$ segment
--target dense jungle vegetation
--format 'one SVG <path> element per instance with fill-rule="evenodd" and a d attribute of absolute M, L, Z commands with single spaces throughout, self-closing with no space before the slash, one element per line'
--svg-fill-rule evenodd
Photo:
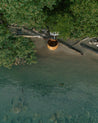
<path fill-rule="evenodd" d="M 42 28 L 46 28 L 46 26 L 49 26 L 51 33 L 52 31 L 59 32 L 60 36 L 61 37 L 65 39 L 71 38 L 72 39 L 78 39 L 88 37 L 96 37 L 98 34 L 98 29 L 97 31 L 98 23 L 97 24 L 98 16 L 98 1 L 96 0 L 1 0 L 0 3 L 0 66 L 11 67 L 12 65 L 25 64 L 30 64 L 36 61 L 34 46 L 33 42 L 32 42 L 28 39 L 20 37 L 16 38 L 9 30 L 8 25 L 16 24 L 21 27 L 24 26 L 30 29 L 33 27 L 37 30 L 39 30 Z"/>

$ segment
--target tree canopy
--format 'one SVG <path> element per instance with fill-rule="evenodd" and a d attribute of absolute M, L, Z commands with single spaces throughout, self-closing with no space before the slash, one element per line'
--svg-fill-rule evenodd
<path fill-rule="evenodd" d="M 47 24 L 50 27 L 51 31 L 59 31 L 61 35 L 62 36 L 66 38 L 71 37 L 75 37 L 80 38 L 78 37 L 92 36 L 96 36 L 98 32 L 97 31 L 97 25 L 98 27 L 97 18 L 98 9 L 97 8 L 98 4 L 97 0 L 64 0 L 66 1 L 60 0 L 22 0 L 24 1 L 18 0 L 1 0 L 0 5 L 0 13 L 4 13 L 4 17 L 9 25 L 13 24 L 17 24 L 19 26 L 25 26 L 29 28 L 35 27 L 36 29 L 45 28 Z"/>
<path fill-rule="evenodd" d="M 66 0 L 63 2 L 62 0 L 58 3 L 57 7 L 56 5 L 52 11 L 49 11 L 48 9 L 47 13 L 49 16 L 47 17 L 46 24 L 48 24 L 50 26 L 50 30 L 56 31 L 60 32 L 60 37 L 63 37 L 64 39 L 71 38 L 78 38 L 93 37 L 97 37 L 98 33 L 97 26 L 98 28 L 98 24 L 97 22 L 98 18 L 97 13 L 98 15 L 98 10 L 97 5 L 98 7 L 98 1 L 96 0 L 68 0 L 70 1 Z"/>
<path fill-rule="evenodd" d="M 5 66 L 3 67 L 11 68 L 12 65 L 26 64 L 24 63 L 28 64 L 35 63 L 36 61 L 35 53 L 37 51 L 33 49 L 35 48 L 35 47 L 32 41 L 26 38 L 22 37 L 17 37 L 17 38 L 12 35 L 8 29 L 8 27 L 7 29 L 4 25 L 0 25 L 0 66 Z"/>

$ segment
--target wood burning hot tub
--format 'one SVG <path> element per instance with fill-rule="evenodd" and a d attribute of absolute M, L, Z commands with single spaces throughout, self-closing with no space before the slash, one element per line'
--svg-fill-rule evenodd
<path fill-rule="evenodd" d="M 47 43 L 47 45 L 48 49 L 52 50 L 56 50 L 58 47 L 58 41 L 54 39 L 49 39 Z"/>

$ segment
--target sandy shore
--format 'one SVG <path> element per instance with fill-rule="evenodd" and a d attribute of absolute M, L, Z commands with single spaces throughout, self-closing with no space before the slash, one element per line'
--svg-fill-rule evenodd
<path fill-rule="evenodd" d="M 51 55 L 55 56 L 59 56 L 64 57 L 68 56 L 75 57 L 73 56 L 82 57 L 86 57 L 91 58 L 98 59 L 98 54 L 88 49 L 84 48 L 78 44 L 78 45 L 75 46 L 77 49 L 83 52 L 83 55 L 80 55 L 82 54 L 76 51 L 77 50 L 72 49 L 65 45 L 59 42 L 59 44 L 58 48 L 54 51 L 49 50 L 47 47 L 47 40 L 42 39 L 44 38 L 37 39 L 39 38 L 32 38 L 31 40 L 33 41 L 36 47 L 37 53 L 37 55 L 42 56 L 49 56 L 47 55 L 51 56 L 49 55 L 53 56 Z"/>

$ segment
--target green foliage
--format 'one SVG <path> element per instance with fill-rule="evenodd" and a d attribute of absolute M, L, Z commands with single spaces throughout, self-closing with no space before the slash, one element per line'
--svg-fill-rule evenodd
<path fill-rule="evenodd" d="M 65 39 L 70 37 L 70 32 L 72 29 L 73 28 L 72 17 L 71 17 L 67 14 L 63 15 L 63 16 L 60 14 L 55 14 L 55 16 L 50 16 L 48 19 L 48 21 L 46 21 L 47 25 L 49 26 L 51 31 L 53 32 L 57 31 L 55 32 L 59 32 L 60 35 L 59 36 L 61 39 L 63 37 Z"/>
<path fill-rule="evenodd" d="M 70 0 L 69 3 L 67 2 L 65 2 L 65 4 L 60 1 L 58 11 L 57 9 L 57 5 L 52 11 L 48 11 L 50 12 L 49 15 L 51 16 L 47 17 L 47 18 L 46 22 L 52 31 L 55 31 L 60 32 L 60 37 L 63 37 L 64 39 L 71 38 L 76 38 L 93 37 L 97 37 L 98 33 L 98 28 L 97 30 L 98 25 L 97 21 L 98 19 L 98 15 L 97 17 L 98 11 L 98 4 L 97 0 L 79 0 Z M 69 4 L 69 7 L 65 5 Z M 63 10 L 62 8 L 63 6 Z"/>
<path fill-rule="evenodd" d="M 43 13 L 43 9 L 45 5 L 46 6 L 50 8 L 51 9 L 52 9 L 52 5 L 55 5 L 56 0 L 48 0 L 50 1 L 46 0 L 22 0 L 24 1 L 20 0 L 2 0 L 2 2 L 0 2 L 0 8 L 4 13 L 4 15 L 10 25 L 13 24 L 17 24 L 18 26 L 22 26 L 31 27 L 29 28 L 34 27 L 38 29 L 42 27 L 40 26 L 44 26 L 44 21 L 46 18 Z"/>
<path fill-rule="evenodd" d="M 98 32 L 97 31 L 97 25 L 98 27 L 97 18 L 98 9 L 97 8 L 98 4 L 97 0 L 64 0 L 66 1 L 60 0 L 23 0 L 25 1 L 17 0 L 0 0 L 3 2 L 0 2 L 0 12 L 1 10 L 4 14 L 4 16 L 8 22 L 9 25 L 13 24 L 17 24 L 19 26 L 24 26 L 30 28 L 34 27 L 35 28 L 38 30 L 40 30 L 43 26 L 43 29 L 47 25 L 50 27 L 51 31 L 59 31 L 61 35 L 65 39 L 70 37 L 70 38 L 74 37 L 75 38 L 82 38 L 88 36 L 96 36 Z"/>
<path fill-rule="evenodd" d="M 35 52 L 37 52 L 33 49 L 35 48 L 33 42 L 31 40 L 21 37 L 15 38 L 17 37 L 12 37 L 14 36 L 10 34 L 9 30 L 7 30 L 7 29 L 4 25 L 0 25 L 0 31 L 1 29 L 0 34 L 0 66 L 5 66 L 3 67 L 11 68 L 12 65 L 24 64 L 28 64 L 35 63 L 36 61 Z"/>
<path fill-rule="evenodd" d="M 73 37 L 79 38 L 80 37 L 86 37 L 90 36 L 88 37 L 93 37 L 93 36 L 97 37 L 98 33 L 97 26 L 98 28 L 98 24 L 97 22 L 98 18 L 97 14 L 98 16 L 98 4 L 97 0 L 88 0 L 84 1 L 86 0 L 79 1 L 77 0 L 76 3 L 71 6 L 71 10 L 73 11 L 73 17 L 74 15 L 73 21 L 73 25 L 74 27 L 72 33 Z"/>

